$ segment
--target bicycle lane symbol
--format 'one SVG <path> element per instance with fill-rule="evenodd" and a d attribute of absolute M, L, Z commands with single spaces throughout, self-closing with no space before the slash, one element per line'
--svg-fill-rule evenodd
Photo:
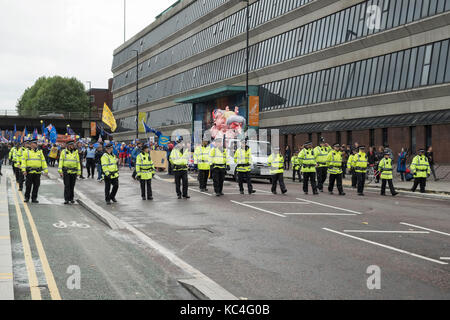
<path fill-rule="evenodd" d="M 62 229 L 71 228 L 77 228 L 86 229 L 91 227 L 88 224 L 78 223 L 75 221 L 70 221 L 67 225 L 64 221 L 60 221 L 52 225 L 56 228 Z"/>

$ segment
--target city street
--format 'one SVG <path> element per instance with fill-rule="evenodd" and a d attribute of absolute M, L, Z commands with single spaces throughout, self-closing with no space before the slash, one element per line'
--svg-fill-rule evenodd
<path fill-rule="evenodd" d="M 383 197 L 373 190 L 365 190 L 366 197 L 359 197 L 354 190 L 346 189 L 347 196 L 342 197 L 324 192 L 317 196 L 303 194 L 300 184 L 287 181 L 287 195 L 273 195 L 267 182 L 255 182 L 256 194 L 240 196 L 237 184 L 230 180 L 226 181 L 222 198 L 213 196 L 211 184 L 208 192 L 199 192 L 195 178 L 190 179 L 190 200 L 177 200 L 173 178 L 163 173 L 152 179 L 154 201 L 141 201 L 138 181 L 132 180 L 129 169 L 121 169 L 118 203 L 108 206 L 104 202 L 104 185 L 94 180 L 77 180 L 77 198 L 87 199 L 84 204 L 63 205 L 63 186 L 54 168 L 50 168 L 50 178 L 43 177 L 38 204 L 24 204 L 22 195 L 10 178 L 10 170 L 2 177 L 1 184 L 7 183 L 14 271 L 14 299 L 193 299 L 197 298 L 256 299 L 450 299 L 450 201 L 444 198 L 432 199 L 402 193 L 395 197 Z M 97 217 L 108 213 L 119 227 L 112 229 Z M 370 278 L 376 268 L 380 270 L 378 288 L 372 288 Z M 71 276 L 78 267 L 80 286 L 74 287 Z M 97 214 L 93 214 L 83 207 L 90 204 Z"/>

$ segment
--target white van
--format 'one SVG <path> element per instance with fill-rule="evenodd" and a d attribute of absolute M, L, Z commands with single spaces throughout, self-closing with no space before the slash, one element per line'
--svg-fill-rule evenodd
<path fill-rule="evenodd" d="M 266 141 L 248 140 L 248 144 L 251 150 L 252 154 L 252 163 L 250 176 L 254 178 L 271 179 L 270 168 L 268 164 L 268 158 L 271 153 L 271 144 Z M 235 139 L 226 140 L 226 145 L 229 163 L 230 165 L 230 170 L 227 171 L 227 175 L 232 177 L 237 181 L 237 173 L 236 168 L 237 166 L 234 161 L 234 155 L 236 150 L 241 147 L 241 140 Z"/>

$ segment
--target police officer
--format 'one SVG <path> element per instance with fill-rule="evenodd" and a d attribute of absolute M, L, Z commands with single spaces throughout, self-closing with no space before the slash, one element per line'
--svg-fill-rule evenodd
<path fill-rule="evenodd" d="M 339 192 L 339 195 L 345 195 L 342 184 L 342 177 L 343 173 L 342 166 L 342 154 L 340 146 L 341 144 L 337 143 L 333 145 L 333 149 L 328 155 L 327 159 L 328 173 L 330 174 L 329 179 L 329 183 L 328 190 L 330 194 L 333 194 L 333 190 L 335 181 L 337 182 L 337 188 Z"/>
<path fill-rule="evenodd" d="M 119 172 L 117 162 L 119 161 L 113 153 L 113 145 L 109 142 L 105 147 L 106 151 L 103 155 L 101 159 L 102 170 L 103 172 L 105 184 L 105 200 L 107 205 L 110 205 L 112 200 L 115 204 L 117 201 L 115 197 L 117 193 L 119 186 Z M 112 185 L 112 190 L 110 189 Z"/>
<path fill-rule="evenodd" d="M 74 141 L 69 141 L 66 146 L 66 148 L 61 152 L 59 162 L 58 171 L 64 182 L 64 204 L 74 203 L 74 190 L 76 182 L 77 176 L 81 176 L 81 168 L 79 154 Z"/>
<path fill-rule="evenodd" d="M 378 168 L 381 172 L 382 185 L 381 186 L 381 195 L 385 196 L 386 183 L 388 183 L 392 196 L 394 196 L 398 194 L 395 190 L 392 179 L 393 179 L 392 160 L 390 157 L 391 153 L 389 151 L 385 151 L 384 153 L 384 157 L 379 163 Z"/>
<path fill-rule="evenodd" d="M 223 145 L 223 139 L 216 139 L 213 146 L 210 151 L 210 161 L 212 173 L 214 189 L 216 196 L 220 196 L 224 195 L 223 190 L 223 186 L 226 173 L 226 170 L 229 169 L 229 164 L 226 150 L 224 150 Z"/>
<path fill-rule="evenodd" d="M 29 141 L 27 140 L 23 140 L 25 141 L 21 144 L 19 146 L 15 152 L 14 159 L 14 165 L 16 172 L 16 180 L 19 185 L 19 191 L 23 190 L 24 179 L 25 180 L 21 167 L 23 153 L 26 148 L 25 146 L 29 147 Z M 28 147 L 27 150 L 29 149 Z"/>
<path fill-rule="evenodd" d="M 252 162 L 252 155 L 251 150 L 247 143 L 247 140 L 241 142 L 241 147 L 235 151 L 234 157 L 234 161 L 236 164 L 236 170 L 237 174 L 240 193 L 244 195 L 244 188 L 243 183 L 244 179 L 246 180 L 249 194 L 252 194 L 256 192 L 253 188 L 250 175 Z"/>
<path fill-rule="evenodd" d="M 294 183 L 296 175 L 298 175 L 299 181 L 300 182 L 302 182 L 302 178 L 300 168 L 301 170 L 300 160 L 298 156 L 299 156 L 299 152 L 298 151 L 294 151 L 294 153 L 291 159 L 292 166 L 293 170 L 293 176 L 292 176 Z"/>
<path fill-rule="evenodd" d="M 152 160 L 150 156 L 150 149 L 148 145 L 144 145 L 141 153 L 137 156 L 136 161 L 136 167 L 137 177 L 140 182 L 142 200 L 153 200 L 151 182 L 153 175 L 156 171 Z"/>
<path fill-rule="evenodd" d="M 46 176 L 48 173 L 47 164 L 44 156 L 42 150 L 37 150 L 37 139 L 29 141 L 31 149 L 26 149 L 23 153 L 21 166 L 22 174 L 25 176 L 26 180 L 25 202 L 29 202 L 31 193 L 32 203 L 39 203 L 39 201 L 37 200 L 40 183 L 40 178 L 43 171 Z"/>
<path fill-rule="evenodd" d="M 326 143 L 324 138 L 322 136 L 320 139 L 320 146 L 318 146 L 314 149 L 314 153 L 316 158 L 317 164 L 317 176 L 318 188 L 322 193 L 323 191 L 323 185 L 327 177 L 327 172 L 328 168 L 327 163 L 327 159 L 328 155 L 331 150 L 331 147 Z"/>
<path fill-rule="evenodd" d="M 303 190 L 305 194 L 308 194 L 308 181 L 310 181 L 314 196 L 318 194 L 316 182 L 316 166 L 317 164 L 315 152 L 312 148 L 312 144 L 310 141 L 305 143 L 304 148 L 299 155 L 300 163 L 302 167 L 301 171 L 303 175 Z"/>
<path fill-rule="evenodd" d="M 207 187 L 207 183 L 210 171 L 210 148 L 208 145 L 208 141 L 205 137 L 202 142 L 202 145 L 197 147 L 194 152 L 194 164 L 196 164 L 198 169 L 198 178 L 200 191 L 204 192 L 208 191 Z"/>
<path fill-rule="evenodd" d="M 431 171 L 428 158 L 425 155 L 425 149 L 420 149 L 417 156 L 414 157 L 412 162 L 410 168 L 414 176 L 414 183 L 411 191 L 414 192 L 420 183 L 420 192 L 425 194 L 426 180 L 429 175 L 430 175 Z"/>
<path fill-rule="evenodd" d="M 279 180 L 280 188 L 283 195 L 288 191 L 284 183 L 284 157 L 281 155 L 279 147 L 274 147 L 272 153 L 268 159 L 268 164 L 271 168 L 270 172 L 272 176 L 271 180 L 272 182 L 272 186 L 271 190 L 273 194 L 277 194 L 277 183 Z"/>
<path fill-rule="evenodd" d="M 356 188 L 357 186 L 357 178 L 355 170 L 353 166 L 353 159 L 356 155 L 358 151 L 356 148 L 352 148 L 351 152 L 353 153 L 349 156 L 347 163 L 347 170 L 348 168 L 350 175 L 351 173 L 351 182 L 352 188 Z"/>
<path fill-rule="evenodd" d="M 352 166 L 354 169 L 356 174 L 357 184 L 357 192 L 359 196 L 364 196 L 364 188 L 368 163 L 368 159 L 367 155 L 365 151 L 365 146 L 359 146 L 359 152 L 353 156 L 352 161 Z"/>
<path fill-rule="evenodd" d="M 187 145 L 183 140 L 181 136 L 177 141 L 177 144 L 172 151 L 170 155 L 170 161 L 173 166 L 174 178 L 175 176 L 176 192 L 179 199 L 183 198 L 188 199 L 191 197 L 188 194 L 188 175 L 187 173 L 188 169 L 188 165 L 189 155 L 190 151 Z M 183 185 L 181 194 L 181 182 Z"/>

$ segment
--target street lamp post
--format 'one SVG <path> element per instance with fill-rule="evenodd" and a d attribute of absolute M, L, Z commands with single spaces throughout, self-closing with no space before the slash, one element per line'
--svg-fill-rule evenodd
<path fill-rule="evenodd" d="M 250 4 L 249 0 L 240 0 L 247 3 L 246 10 L 246 98 L 247 116 L 247 120 L 249 117 L 249 54 L 249 39 L 250 19 Z"/>
<path fill-rule="evenodd" d="M 138 103 L 139 105 L 138 88 L 138 69 L 139 55 L 139 51 L 137 50 L 132 50 L 130 51 L 136 52 L 136 139 L 138 139 L 139 131 L 139 123 L 138 125 L 139 118 Z"/>

